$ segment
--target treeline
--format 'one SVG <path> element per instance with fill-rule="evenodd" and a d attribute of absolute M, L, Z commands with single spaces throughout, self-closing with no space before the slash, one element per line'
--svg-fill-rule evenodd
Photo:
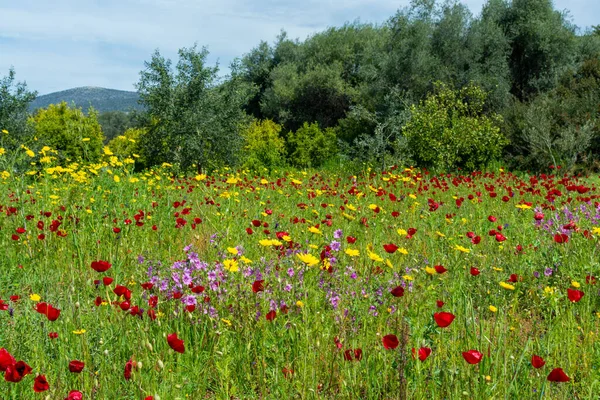
<path fill-rule="evenodd" d="M 208 66 L 206 48 L 181 48 L 176 65 L 156 51 L 141 72 L 137 88 L 146 111 L 126 116 L 99 116 L 113 152 L 125 156 L 136 154 L 139 168 L 168 162 L 186 169 L 208 170 L 227 165 L 257 169 L 288 165 L 302 168 L 319 167 L 333 160 L 348 165 L 366 163 L 383 168 L 392 164 L 408 164 L 443 170 L 482 168 L 495 161 L 514 169 L 541 170 L 557 165 L 570 169 L 597 169 L 600 163 L 600 26 L 580 33 L 565 13 L 555 10 L 551 0 L 487 0 L 479 15 L 473 16 L 466 6 L 455 1 L 416 0 L 381 25 L 350 23 L 318 33 L 301 42 L 282 32 L 273 43 L 263 42 L 232 64 L 227 78 L 219 78 L 217 66 Z M 20 112 L 6 112 L 0 102 L 0 128 L 39 131 L 40 111 L 24 124 Z M 32 101 L 24 85 L 13 85 L 10 74 L 0 86 L 0 101 L 10 98 L 23 102 Z"/>

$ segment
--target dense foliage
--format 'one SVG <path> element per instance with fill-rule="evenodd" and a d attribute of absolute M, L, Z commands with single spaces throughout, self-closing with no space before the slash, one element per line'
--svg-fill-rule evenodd
<path fill-rule="evenodd" d="M 107 113 L 99 116 L 106 144 L 130 128 L 145 129 L 139 140 L 139 151 L 145 154 L 145 167 L 170 163 L 185 171 L 211 171 L 226 165 L 257 170 L 283 164 L 303 168 L 327 164 L 328 159 L 337 159 L 353 170 L 366 164 L 382 170 L 393 164 L 415 165 L 434 169 L 481 168 L 495 161 L 514 168 L 541 171 L 555 164 L 571 170 L 596 169 L 600 164 L 600 27 L 580 31 L 564 12 L 556 11 L 551 0 L 487 0 L 477 16 L 459 1 L 413 0 L 408 7 L 399 10 L 382 25 L 353 22 L 316 33 L 303 40 L 292 39 L 284 31 L 271 43 L 264 41 L 232 63 L 228 77 L 218 77 L 218 67 L 206 65 L 208 50 L 196 47 L 180 49 L 176 65 L 156 51 L 145 65 L 137 85 L 142 110 L 134 113 Z M 11 91 L 15 75 L 13 70 L 3 82 L 2 101 L 13 105 L 4 107 L 0 121 L 17 136 L 25 131 L 23 105 L 32 100 L 23 83 Z M 281 127 L 275 137 L 270 127 L 261 140 L 260 121 L 271 121 Z M 453 107 L 440 106 L 441 97 L 457 100 Z M 247 126 L 257 120 L 251 141 L 247 142 Z M 435 91 L 441 86 L 445 87 L 443 94 Z"/>

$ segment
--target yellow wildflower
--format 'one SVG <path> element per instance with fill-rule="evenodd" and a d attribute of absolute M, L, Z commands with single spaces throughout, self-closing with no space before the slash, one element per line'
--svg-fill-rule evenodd
<path fill-rule="evenodd" d="M 438 272 L 434 269 L 436 268 L 429 267 L 425 267 L 425 270 L 427 274 L 432 275 L 434 275 Z"/>
<path fill-rule="evenodd" d="M 498 308 L 492 305 L 490 305 L 489 308 L 490 311 L 494 313 L 496 313 L 498 309 L 496 309 Z"/>
<path fill-rule="evenodd" d="M 319 263 L 319 259 L 314 256 L 310 254 L 298 253 L 297 256 L 302 262 L 309 266 L 313 266 L 318 264 Z"/>
<path fill-rule="evenodd" d="M 235 260 L 228 259 L 223 262 L 224 268 L 228 271 L 233 272 L 237 272 L 239 269 L 238 264 L 239 263 Z"/>
<path fill-rule="evenodd" d="M 37 294 L 34 293 L 29 296 L 31 301 L 38 302 L 41 300 L 41 297 Z"/>
<path fill-rule="evenodd" d="M 76 330 L 72 332 L 77 335 L 81 335 L 85 333 L 87 331 L 84 329 L 78 329 L 80 330 Z"/>
<path fill-rule="evenodd" d="M 355 249 L 351 249 L 349 248 L 345 250 L 345 252 L 348 256 L 353 257 L 358 257 L 360 254 L 359 250 Z"/>
<path fill-rule="evenodd" d="M 507 283 L 503 281 L 502 281 L 499 283 L 501 287 L 506 289 L 509 290 L 515 290 L 515 288 L 514 286 Z"/>

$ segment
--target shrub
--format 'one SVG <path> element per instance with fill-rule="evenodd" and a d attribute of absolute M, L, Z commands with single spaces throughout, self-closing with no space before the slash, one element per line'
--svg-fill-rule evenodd
<path fill-rule="evenodd" d="M 320 129 L 318 123 L 310 123 L 305 122 L 302 127 L 295 132 L 288 135 L 288 146 L 290 157 L 290 163 L 295 166 L 301 168 L 313 168 L 321 166 L 329 159 L 333 157 L 337 154 L 337 137 L 334 128 Z"/>
<path fill-rule="evenodd" d="M 97 119 L 98 113 L 91 107 L 86 117 L 81 108 L 70 108 L 65 101 L 59 104 L 53 104 L 45 109 L 40 109 L 30 118 L 30 122 L 40 143 L 59 151 L 59 156 L 63 162 L 74 161 L 97 161 L 101 156 L 103 144 L 103 134 Z"/>
<path fill-rule="evenodd" d="M 285 141 L 280 136 L 282 126 L 268 119 L 262 121 L 254 120 L 243 132 L 245 142 L 244 149 L 244 160 L 243 167 L 256 170 L 264 168 L 270 169 L 284 164 L 285 150 Z"/>
<path fill-rule="evenodd" d="M 142 136 L 146 133 L 146 129 L 136 128 L 129 128 L 121 135 L 117 136 L 110 141 L 108 145 L 113 154 L 120 158 L 133 158 L 135 161 L 137 169 L 142 169 L 145 165 L 145 158 L 143 154 L 143 150 L 140 145 Z"/>
<path fill-rule="evenodd" d="M 459 90 L 453 90 L 440 83 L 436 83 L 434 92 L 418 105 L 411 106 L 409 119 L 402 131 L 415 160 L 419 166 L 446 170 L 459 167 L 471 170 L 481 168 L 501 155 L 501 151 L 507 141 L 500 131 L 498 125 L 501 121 L 501 117 L 497 114 L 485 115 L 483 111 L 486 97 L 485 91 L 471 84 Z"/>

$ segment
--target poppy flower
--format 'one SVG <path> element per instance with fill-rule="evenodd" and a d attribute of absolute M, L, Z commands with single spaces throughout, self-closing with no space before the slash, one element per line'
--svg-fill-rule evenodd
<path fill-rule="evenodd" d="M 58 338 L 58 333 L 56 332 L 51 332 L 47 334 L 50 339 L 54 339 Z"/>
<path fill-rule="evenodd" d="M 434 313 L 434 319 L 437 325 L 442 328 L 448 327 L 453 321 L 455 319 L 455 315 L 451 313 L 447 312 L 440 312 L 438 313 Z"/>
<path fill-rule="evenodd" d="M 519 277 L 518 276 L 517 274 L 511 274 L 508 280 L 506 281 L 509 282 L 514 283 L 518 282 Z"/>
<path fill-rule="evenodd" d="M 563 243 L 567 243 L 569 240 L 569 236 L 563 233 L 558 233 L 554 235 L 554 242 L 561 244 Z"/>
<path fill-rule="evenodd" d="M 69 363 L 69 371 L 73 373 L 79 373 L 83 370 L 85 365 L 84 362 L 78 360 L 74 360 Z"/>
<path fill-rule="evenodd" d="M 476 276 L 480 274 L 480 270 L 479 269 L 475 267 L 471 267 L 470 269 L 470 273 L 472 276 Z"/>
<path fill-rule="evenodd" d="M 445 303 L 444 302 L 440 300 L 436 300 L 436 305 L 438 308 L 442 308 L 443 307 Z"/>
<path fill-rule="evenodd" d="M 404 289 L 402 286 L 398 286 L 396 287 L 389 292 L 395 297 L 402 297 L 404 294 Z"/>
<path fill-rule="evenodd" d="M 438 274 L 442 274 L 446 272 L 447 272 L 447 270 L 444 266 L 440 265 L 435 265 L 434 268 Z"/>
<path fill-rule="evenodd" d="M 429 356 L 432 352 L 432 348 L 422 347 L 418 349 L 418 357 L 421 362 L 425 361 Z M 413 351 L 414 353 L 414 349 L 413 347 Z"/>
<path fill-rule="evenodd" d="M 398 347 L 399 343 L 399 341 L 396 335 L 392 334 L 388 334 L 382 338 L 382 342 L 385 349 L 394 349 Z"/>
<path fill-rule="evenodd" d="M 5 374 L 5 381 L 10 382 L 17 383 L 21 381 L 24 377 L 32 372 L 32 368 L 27 364 L 23 361 L 20 361 L 15 364 L 7 367 Z"/>
<path fill-rule="evenodd" d="M 276 317 L 276 311 L 272 310 L 268 312 L 265 317 L 267 321 L 273 321 Z"/>
<path fill-rule="evenodd" d="M 506 240 L 506 237 L 500 233 L 496 233 L 495 238 L 497 242 L 502 242 Z"/>
<path fill-rule="evenodd" d="M 481 241 L 481 237 L 479 236 L 475 236 L 475 237 L 471 239 L 471 242 L 476 245 L 480 243 Z"/>
<path fill-rule="evenodd" d="M 347 236 L 347 238 L 346 239 L 349 244 L 353 244 L 355 243 L 357 239 L 356 238 L 351 236 Z"/>
<path fill-rule="evenodd" d="M 106 261 L 98 260 L 100 261 L 93 261 L 91 264 L 91 268 L 95 270 L 97 272 L 104 272 L 111 268 L 113 264 L 111 264 Z"/>
<path fill-rule="evenodd" d="M 113 291 L 117 296 L 123 296 L 126 300 L 130 300 L 131 298 L 131 291 L 126 287 L 121 285 L 117 285 Z"/>
<path fill-rule="evenodd" d="M 36 304 L 36 310 L 38 313 L 46 315 L 46 316 L 49 321 L 54 321 L 58 319 L 60 315 L 61 310 L 53 307 L 52 305 L 43 302 Z"/>
<path fill-rule="evenodd" d="M 542 357 L 536 355 L 532 355 L 531 364 L 534 368 L 538 369 L 544 366 L 545 364 L 545 362 Z"/>
<path fill-rule="evenodd" d="M 497 220 L 498 219 L 494 216 L 490 215 L 489 217 L 488 215 L 488 221 L 492 222 L 496 222 Z"/>
<path fill-rule="evenodd" d="M 354 359 L 357 361 L 361 361 L 362 359 L 363 353 L 361 348 L 356 348 L 358 349 L 354 349 Z"/>
<path fill-rule="evenodd" d="M 595 285 L 597 281 L 597 278 L 591 275 L 587 275 L 585 279 L 587 284 Z"/>
<path fill-rule="evenodd" d="M 73 391 L 70 391 L 67 398 L 64 399 L 66 400 L 82 400 L 83 398 L 83 394 L 79 391 L 75 390 L 71 390 Z"/>
<path fill-rule="evenodd" d="M 476 350 L 470 350 L 462 353 L 464 359 L 470 364 L 478 364 L 481 360 L 483 356 L 483 354 Z"/>
<path fill-rule="evenodd" d="M 33 390 L 38 393 L 46 391 L 49 389 L 49 385 L 44 375 L 39 375 L 35 377 L 34 383 Z"/>
<path fill-rule="evenodd" d="M 133 363 L 132 359 L 131 359 L 127 361 L 124 368 L 124 376 L 125 380 L 130 380 L 133 367 Z"/>
<path fill-rule="evenodd" d="M 0 371 L 6 371 L 6 369 L 10 366 L 14 365 L 16 361 L 14 357 L 4 348 L 0 348 Z"/>
<path fill-rule="evenodd" d="M 562 368 L 554 368 L 550 373 L 547 378 L 548 381 L 555 382 L 566 382 L 570 381 L 570 379 L 563 370 Z"/>
<path fill-rule="evenodd" d="M 385 251 L 390 254 L 391 254 L 395 253 L 398 249 L 399 247 L 394 244 L 384 244 L 383 246 Z"/>
<path fill-rule="evenodd" d="M 146 282 L 141 284 L 141 287 L 146 290 L 151 290 L 153 288 L 154 284 L 150 282 Z"/>
<path fill-rule="evenodd" d="M 353 354 L 351 349 L 348 349 L 344 351 L 344 360 L 347 361 L 352 361 L 353 357 Z"/>
<path fill-rule="evenodd" d="M 170 347 L 175 351 L 179 353 L 184 353 L 185 350 L 184 345 L 184 341 L 180 339 L 177 337 L 177 333 L 172 333 L 167 336 L 167 340 Z"/>
<path fill-rule="evenodd" d="M 580 301 L 584 295 L 584 292 L 579 290 L 573 289 L 567 289 L 567 291 L 568 297 L 571 302 L 575 303 Z"/>
<path fill-rule="evenodd" d="M 289 369 L 285 367 L 283 369 L 282 367 L 282 372 L 285 378 L 292 377 L 294 370 L 293 369 Z"/>
<path fill-rule="evenodd" d="M 256 280 L 252 285 L 252 290 L 255 294 L 256 293 L 264 291 L 264 280 Z"/>
<path fill-rule="evenodd" d="M 105 286 L 109 286 L 113 281 L 113 278 L 109 277 L 104 277 L 103 276 L 102 281 Z"/>

